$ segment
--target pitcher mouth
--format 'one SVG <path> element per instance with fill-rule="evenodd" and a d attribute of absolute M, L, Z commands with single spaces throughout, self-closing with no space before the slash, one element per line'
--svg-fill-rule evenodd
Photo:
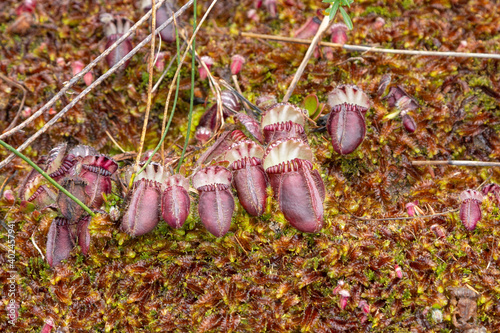
<path fill-rule="evenodd" d="M 208 188 L 212 188 L 209 186 L 219 185 L 223 187 L 227 186 L 227 189 L 231 184 L 232 176 L 231 172 L 227 169 L 223 167 L 219 166 L 210 166 L 199 171 L 193 176 L 192 181 L 194 187 L 198 190 Z"/>
<path fill-rule="evenodd" d="M 254 142 L 247 139 L 247 140 L 236 142 L 231 145 L 223 156 L 223 160 L 225 160 L 232 164 L 235 162 L 245 159 L 256 158 L 260 160 L 264 157 L 264 150 L 258 145 Z"/>
<path fill-rule="evenodd" d="M 301 140 L 297 138 L 290 138 L 286 139 L 279 140 L 273 143 L 267 148 L 264 158 L 263 166 L 266 171 L 270 168 L 281 164 L 285 162 L 290 162 L 296 159 L 304 160 L 312 163 L 313 159 L 313 154 L 311 148 L 305 143 Z"/>
<path fill-rule="evenodd" d="M 304 116 L 306 113 L 306 111 L 292 104 L 288 103 L 279 103 L 270 107 L 265 113 L 262 117 L 261 123 L 261 127 L 264 128 L 269 125 L 291 121 L 298 124 L 304 126 Z"/>
<path fill-rule="evenodd" d="M 349 109 L 353 108 L 365 114 L 370 107 L 370 101 L 368 96 L 358 87 L 354 85 L 341 85 L 333 90 L 328 97 L 328 104 L 335 112 L 342 105 L 346 105 Z"/>

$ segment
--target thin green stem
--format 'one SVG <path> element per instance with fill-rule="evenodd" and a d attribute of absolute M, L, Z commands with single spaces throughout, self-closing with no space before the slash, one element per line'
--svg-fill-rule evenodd
<path fill-rule="evenodd" d="M 27 157 L 18 151 L 13 147 L 4 142 L 5 141 L 0 140 L 0 145 L 1 145 L 22 159 L 30 165 L 53 185 L 58 189 L 65 194 L 74 201 L 93 217 L 96 215 L 82 202 L 65 189 L 46 173 L 37 165 L 33 162 Z"/>
<path fill-rule="evenodd" d="M 177 102 L 180 84 L 180 75 L 178 75 L 177 78 L 175 95 L 171 113 L 167 124 L 164 132 L 160 141 L 142 168 L 137 172 L 137 175 L 141 173 L 151 161 L 154 156 L 162 145 L 165 139 L 172 121 L 176 106 Z M 178 31 L 176 27 L 175 31 L 176 35 L 177 57 L 178 66 L 181 66 L 180 45 Z"/>
<path fill-rule="evenodd" d="M 196 72 L 195 63 L 196 59 L 195 44 L 196 38 L 194 36 L 191 48 L 192 50 L 192 60 L 191 83 L 190 106 L 188 118 L 188 126 L 186 135 L 186 139 L 184 145 L 180 160 L 179 161 L 177 169 L 178 173 L 183 162 L 184 156 L 186 151 L 190 136 L 192 119 L 192 115 L 194 106 L 194 88 L 195 70 Z M 193 35 L 196 31 L 196 20 L 197 4 L 196 0 L 193 3 Z"/>
<path fill-rule="evenodd" d="M 150 56 L 148 66 L 148 77 L 149 75 L 148 84 L 148 93 L 146 110 L 145 115 L 142 132 L 141 136 L 139 149 L 136 157 L 136 161 L 134 167 L 134 171 L 138 168 L 144 146 L 148 123 L 152 102 L 153 73 L 153 69 L 155 61 L 155 40 L 156 34 L 153 32 L 151 41 Z M 156 20 L 156 5 L 155 1 L 152 1 L 152 10 L 151 31 L 155 32 Z"/>

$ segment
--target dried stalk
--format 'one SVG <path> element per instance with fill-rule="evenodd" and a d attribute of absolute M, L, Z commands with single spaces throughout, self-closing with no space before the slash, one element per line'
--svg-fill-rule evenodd
<path fill-rule="evenodd" d="M 165 160 L 164 141 L 174 115 L 177 102 L 180 84 L 180 69 L 187 53 L 184 54 L 182 59 L 180 59 L 180 55 L 179 38 L 179 29 L 176 20 L 174 16 L 175 33 L 176 37 L 176 57 L 178 60 L 177 69 L 172 80 L 169 90 L 167 98 L 165 104 L 164 114 L 162 124 L 161 134 L 161 138 L 158 146 L 161 146 L 161 156 L 162 164 L 165 164 Z M 172 111 L 169 118 L 168 123 L 166 123 L 167 119 L 168 108 L 171 96 L 173 89 L 174 83 L 175 81 L 176 88 L 173 106 L 172 107 Z M 152 156 L 155 154 L 158 149 L 157 147 L 153 153 Z M 145 165 L 149 163 L 149 159 L 145 164 Z M 184 46 L 188 42 L 184 42 Z"/>
<path fill-rule="evenodd" d="M 22 84 L 18 83 L 11 79 L 1 73 L 0 74 L 0 78 L 7 82 L 8 84 L 20 89 L 23 91 L 23 96 L 21 102 L 21 103 L 16 114 L 14 118 L 4 132 L 10 131 L 9 130 L 13 127 L 14 127 L 19 118 L 24 105 L 26 99 L 27 91 Z"/>
<path fill-rule="evenodd" d="M 411 217 L 402 217 L 382 218 L 373 219 L 371 218 L 365 218 L 357 216 L 354 215 L 347 211 L 348 215 L 349 215 L 355 219 L 363 221 L 377 221 L 398 220 L 409 220 L 423 218 L 429 218 L 437 216 L 446 215 L 459 211 L 459 209 L 455 209 L 449 211 L 438 213 L 428 215 L 424 215 Z"/>
<path fill-rule="evenodd" d="M 243 93 L 240 86 L 237 75 L 232 75 L 232 80 L 236 90 L 238 93 L 238 94 L 242 96 L 243 94 Z M 250 109 L 250 107 L 245 100 L 241 100 L 245 109 L 245 110 L 247 113 L 252 112 Z"/>
<path fill-rule="evenodd" d="M 287 102 L 291 96 L 297 84 L 303 73 L 303 72 L 309 61 L 309 60 L 318 44 L 319 41 L 326 30 L 330 24 L 330 20 L 328 16 L 325 16 L 316 34 L 310 43 L 310 45 L 302 61 L 302 62 L 297 70 L 293 79 L 282 101 L 283 102 Z"/>
<path fill-rule="evenodd" d="M 158 33 L 173 21 L 171 17 L 147 37 L 132 50 L 121 60 L 101 76 L 82 92 L 38 131 L 17 148 L 18 151 L 22 151 L 27 147 L 56 122 L 78 102 L 87 94 L 118 69 L 141 49 L 145 45 L 150 41 L 153 33 Z M 76 82 L 87 72 L 94 67 L 96 63 L 109 53 L 115 47 L 130 34 L 125 34 L 120 39 L 104 52 L 83 70 L 70 80 L 68 84 L 64 86 L 58 94 L 39 110 L 24 122 L 4 134 L 0 135 L 0 139 L 9 136 L 23 128 L 44 111 L 51 106 Z M 194 0 L 189 0 L 184 6 L 175 13 L 176 18 L 181 15 L 192 5 Z M 12 154 L 0 163 L 0 169 L 12 161 L 15 156 Z M 133 26 L 130 30 L 137 29 L 138 24 L 144 22 L 151 14 L 151 10 L 144 17 Z M 164 2 L 164 0 L 159 0 L 158 5 Z"/>
<path fill-rule="evenodd" d="M 500 54 L 475 53 L 459 52 L 450 52 L 428 51 L 401 50 L 395 49 L 384 49 L 373 47 L 333 43 L 329 42 L 319 42 L 319 46 L 327 46 L 341 48 L 350 51 L 377 52 L 376 53 L 402 54 L 409 55 L 433 56 L 456 57 L 486 58 L 489 59 L 500 59 Z M 312 40 L 304 39 L 287 37 L 253 33 L 241 32 L 241 36 L 260 39 L 265 39 L 291 43 L 307 44 L 308 46 Z"/>
<path fill-rule="evenodd" d="M 186 51 L 190 48 L 192 49 L 191 60 L 191 80 L 190 101 L 190 105 L 188 115 L 188 121 L 185 140 L 181 155 L 180 160 L 178 164 L 176 172 L 179 173 L 187 147 L 189 140 L 191 130 L 192 120 L 192 116 L 194 105 L 194 94 L 195 86 L 194 88 L 195 74 L 195 60 L 196 54 L 195 50 L 196 48 L 195 44 L 196 36 L 195 31 L 199 31 L 198 30 L 201 25 L 200 23 L 197 27 L 197 5 L 196 0 L 194 1 L 193 20 L 193 35 L 190 41 L 187 46 Z M 216 0 L 212 3 L 215 4 Z"/>
<path fill-rule="evenodd" d="M 8 183 L 17 175 L 18 171 L 17 169 L 14 173 L 4 180 L 4 181 L 1 186 L 0 191 L 0 198 L 2 198 L 4 193 L 4 191 Z"/>
<path fill-rule="evenodd" d="M 156 64 L 157 60 L 158 60 L 162 43 L 161 33 L 159 34 L 158 35 L 158 49 L 155 56 L 154 61 L 153 63 Z M 154 19 L 156 25 L 156 14 L 155 10 L 153 13 L 155 13 L 153 16 L 152 14 L 152 20 Z M 152 37 L 152 43 L 154 40 L 153 35 Z M 153 30 L 153 27 L 155 26 L 152 26 L 151 30 Z M 156 36 L 155 34 L 154 36 Z M 153 44 L 154 46 L 154 43 Z"/>
<path fill-rule="evenodd" d="M 218 79 L 219 83 L 232 92 L 240 99 L 246 103 L 250 108 L 258 114 L 262 114 L 264 112 L 254 104 L 244 97 L 239 91 L 234 88 L 228 83 L 224 80 L 222 79 Z"/>
<path fill-rule="evenodd" d="M 17 132 L 25 127 L 53 105 L 58 100 L 76 83 L 100 61 L 110 53 L 120 44 L 124 41 L 144 22 L 151 16 L 152 12 L 151 10 L 147 13 L 122 36 L 113 44 L 82 70 L 71 79 L 54 97 L 37 111 L 30 117 L 13 129 L 0 135 L 0 139 L 3 140 Z M 115 66 L 108 71 L 109 72 L 120 67 Z M 158 0 L 159 5 L 167 0 Z M 134 48 L 131 53 L 135 50 Z"/>
<path fill-rule="evenodd" d="M 240 87 L 237 75 L 232 75 L 232 80 L 235 86 L 235 88 L 238 92 L 239 94 L 243 95 L 243 94 Z"/>
<path fill-rule="evenodd" d="M 243 246 L 239 240 L 236 234 L 234 236 L 236 240 L 246 255 L 248 255 L 248 253 Z"/>
<path fill-rule="evenodd" d="M 30 238 L 32 242 L 32 243 L 37 250 L 40 254 L 43 260 L 45 260 L 45 255 L 44 257 L 43 253 L 36 243 L 34 237 L 36 230 L 32 233 L 32 236 Z"/>
<path fill-rule="evenodd" d="M 456 160 L 450 160 L 448 161 L 411 161 L 412 165 L 420 166 L 431 165 L 445 165 L 460 166 L 483 167 L 500 167 L 500 162 L 490 162 L 478 161 Z"/>
<path fill-rule="evenodd" d="M 16 155 L 22 159 L 31 166 L 51 184 L 57 188 L 60 191 L 66 195 L 86 211 L 90 216 L 94 217 L 95 215 L 91 209 L 89 208 L 81 201 L 65 189 L 45 172 L 36 164 L 29 159 L 29 158 L 25 156 L 14 148 L 6 143 L 0 139 L 0 145 L 12 152 Z"/>
<path fill-rule="evenodd" d="M 209 81 L 209 85 L 212 93 L 216 98 L 217 104 L 218 115 L 221 121 L 221 127 L 224 125 L 223 110 L 222 102 L 221 97 L 221 90 L 220 86 L 215 79 L 204 62 L 201 59 L 196 51 L 194 51 L 196 56 L 196 59 L 201 67 L 207 72 L 207 76 Z M 181 34 L 182 38 L 184 39 L 185 43 L 187 43 L 187 39 L 185 35 Z M 190 45 L 188 45 L 188 48 L 190 48 Z"/>
<path fill-rule="evenodd" d="M 115 145 L 122 153 L 126 153 L 126 152 L 118 143 L 111 135 L 108 131 L 105 131 L 105 132 L 108 136 L 110 139 Z"/>
<path fill-rule="evenodd" d="M 194 39 L 202 25 L 205 20 L 212 9 L 218 0 L 214 0 L 207 10 L 194 31 L 180 60 L 179 65 L 175 73 L 170 86 L 169 91 L 165 105 L 164 112 L 164 117 L 163 119 L 161 139 L 158 145 L 155 149 L 153 153 L 147 161 L 139 172 L 145 168 L 159 148 L 163 147 L 163 143 L 166 136 L 166 132 L 170 123 L 170 120 L 165 129 L 165 124 L 167 116 L 170 99 L 178 76 L 180 72 L 183 63 L 190 49 Z M 162 151 L 162 160 L 164 155 Z M 174 112 L 174 110 L 171 111 Z"/>
<path fill-rule="evenodd" d="M 157 90 L 160 85 L 162 81 L 165 77 L 173 64 L 177 58 L 177 54 L 175 54 L 170 61 L 167 67 L 163 72 L 158 80 L 155 84 L 152 90 L 153 93 Z M 181 46 L 181 50 L 184 47 L 185 43 Z M 174 24 L 175 22 L 175 17 L 174 19 Z"/>
<path fill-rule="evenodd" d="M 137 171 L 138 167 L 141 157 L 144 145 L 147 128 L 152 101 L 153 74 L 153 68 L 155 60 L 155 40 L 156 34 L 152 34 L 151 43 L 150 54 L 148 68 L 148 72 L 149 76 L 148 81 L 148 90 L 147 103 L 145 115 L 141 137 L 140 142 L 138 153 L 136 157 L 136 161 L 134 167 L 134 171 Z M 156 21 L 156 6 L 155 1 L 152 1 L 152 10 L 151 31 L 155 31 Z"/>

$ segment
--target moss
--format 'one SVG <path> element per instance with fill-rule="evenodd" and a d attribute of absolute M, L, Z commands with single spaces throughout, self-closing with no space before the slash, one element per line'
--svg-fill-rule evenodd
<path fill-rule="evenodd" d="M 327 136 L 320 133 L 309 136 L 318 169 L 326 183 L 325 226 L 319 234 L 302 234 L 291 227 L 270 196 L 264 216 L 251 217 L 238 205 L 229 234 L 219 240 L 207 233 L 201 225 L 194 200 L 190 217 L 179 231 L 162 222 L 149 234 L 134 239 L 118 231 L 119 224 L 102 215 L 92 220 L 90 256 L 80 255 L 78 246 L 58 268 L 49 268 L 32 244 L 31 235 L 43 252 L 51 216 L 28 205 L 0 200 L 0 210 L 7 215 L 6 221 L 19 221 L 16 242 L 21 305 L 19 330 L 41 327 L 47 316 L 54 319 L 58 328 L 104 331 L 202 331 L 201 324 L 208 331 L 260 331 L 319 331 L 323 325 L 345 331 L 370 330 L 375 332 L 423 330 L 454 331 L 448 299 L 448 288 L 466 283 L 482 293 L 477 315 L 490 332 L 499 330 L 495 305 L 500 288 L 496 280 L 488 282 L 488 272 L 498 268 L 498 207 L 493 196 L 483 202 L 483 218 L 474 232 L 466 232 L 457 213 L 428 219 L 388 221 L 357 221 L 345 212 L 361 216 L 382 217 L 406 216 L 405 203 L 416 200 L 425 213 L 458 208 L 457 194 L 463 189 L 476 187 L 484 181 L 499 182 L 496 169 L 410 166 L 413 159 L 496 159 L 498 154 L 495 144 L 500 128 L 498 103 L 480 90 L 479 86 L 496 87 L 495 61 L 397 56 L 338 51 L 335 61 L 311 60 L 290 101 L 298 104 L 312 91 L 324 102 L 333 84 L 353 83 L 363 87 L 376 106 L 367 113 L 367 137 L 355 153 L 343 157 L 333 152 Z M 306 48 L 234 36 L 236 30 L 289 35 L 314 11 L 310 0 L 304 12 L 293 6 L 278 8 L 284 20 L 273 20 L 259 10 L 260 23 L 247 22 L 248 4 L 239 3 L 237 12 L 221 10 L 215 21 L 208 21 L 200 32 L 198 51 L 217 56 L 214 73 L 221 78 L 232 54 L 242 53 L 248 60 L 238 78 L 246 97 L 253 101 L 262 94 L 284 95 Z M 41 155 L 63 137 L 73 136 L 75 141 L 95 145 L 104 153 L 118 153 L 104 131 L 109 131 L 126 150 L 135 150 L 142 126 L 142 113 L 148 78 L 142 54 L 135 56 L 127 70 L 113 75 L 78 106 L 27 151 L 30 156 Z M 486 51 L 498 48 L 491 36 L 493 13 L 473 2 L 449 12 L 449 2 L 440 2 L 445 9 L 437 12 L 424 4 L 386 2 L 381 7 L 373 1 L 360 1 L 351 5 L 357 19 L 351 38 L 362 44 L 377 44 L 392 48 L 433 49 L 432 35 L 450 50 L 458 47 L 461 35 L 435 29 L 434 20 L 447 20 L 482 44 Z M 9 76 L 25 83 L 30 89 L 27 106 L 39 105 L 55 92 L 36 73 L 53 72 L 61 82 L 67 80 L 67 69 L 55 68 L 53 42 L 60 46 L 57 55 L 66 59 L 95 59 L 103 30 L 90 19 L 76 29 L 60 27 L 56 35 L 41 28 L 26 37 L 13 37 L 3 46 L 2 55 L 17 54 L 6 66 Z M 402 132 L 398 119 L 382 120 L 388 105 L 376 93 L 382 74 L 392 73 L 392 85 L 401 84 L 423 105 L 414 115 L 420 128 L 413 134 Z M 171 68 L 154 101 L 146 145 L 151 148 L 158 140 L 167 86 L 174 74 Z M 178 135 L 185 135 L 188 104 L 180 100 L 167 145 L 173 144 Z M 18 172 L 6 187 L 15 189 L 27 173 L 16 163 L 5 168 L 5 176 Z M 116 186 L 106 200 L 105 211 L 125 205 L 125 197 Z M 334 291 L 341 279 L 352 295 L 344 312 L 338 307 L 339 297 Z M 90 3 L 80 10 L 77 5 L 64 12 L 69 21 L 83 13 L 98 13 L 103 9 Z M 22 140 L 47 122 L 45 114 L 11 139 Z M 401 20 L 378 31 L 370 29 L 374 15 Z M 439 325 L 421 313 L 428 307 L 441 309 L 445 321 Z M 128 2 L 116 3 L 116 11 L 139 15 Z M 371 310 L 365 321 L 356 301 L 367 300 Z M 189 175 L 200 153 L 194 151 L 184 167 Z M 437 239 L 430 227 L 436 223 L 444 229 L 445 239 Z M 483 136 L 492 151 L 478 149 L 477 136 Z M 472 31 L 471 17 L 488 17 Z M 195 108 L 195 126 L 207 106 Z M 405 275 L 399 280 L 393 270 L 397 262 Z M 196 82 L 203 95 L 209 94 L 206 82 Z M 181 71 L 182 80 L 190 76 L 189 63 Z M 33 55 L 29 63 L 21 56 L 26 48 Z M 145 36 L 148 27 L 140 27 L 136 36 Z M 408 23 L 414 19 L 420 26 L 417 32 Z M 188 94 L 188 84 L 182 84 L 180 94 Z M 362 57 L 364 62 L 346 61 L 351 57 Z M 106 70 L 106 66 L 95 68 L 95 75 Z M 455 22 L 453 15 L 462 15 L 465 19 Z M 49 13 L 54 7 L 49 3 L 43 8 Z M 52 21 L 62 24 L 55 11 Z M 105 119 L 97 110 L 107 110 Z M 11 96 L 0 95 L 11 104 Z M 173 145 L 172 157 L 179 151 Z"/>
<path fill-rule="evenodd" d="M 393 11 L 388 7 L 367 6 L 369 7 L 366 7 L 362 15 L 368 15 L 372 13 L 382 16 L 382 17 L 393 18 L 397 17 L 399 15 L 397 11 Z"/>

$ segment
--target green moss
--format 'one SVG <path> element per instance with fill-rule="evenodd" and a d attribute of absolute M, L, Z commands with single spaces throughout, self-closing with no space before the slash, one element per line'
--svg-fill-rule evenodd
<path fill-rule="evenodd" d="M 365 10 L 362 15 L 365 16 L 373 13 L 383 17 L 392 18 L 398 17 L 399 15 L 397 11 L 391 10 L 391 8 L 387 7 L 386 7 L 367 6 Z"/>

